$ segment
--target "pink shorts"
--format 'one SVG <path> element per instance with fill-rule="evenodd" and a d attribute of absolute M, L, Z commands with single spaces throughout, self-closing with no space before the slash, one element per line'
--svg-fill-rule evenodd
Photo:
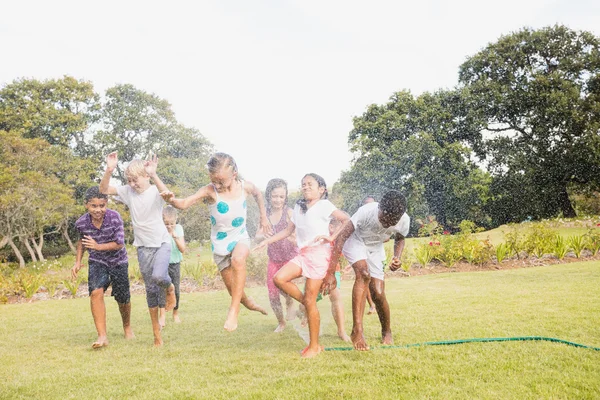
<path fill-rule="evenodd" d="M 301 267 L 303 276 L 312 279 L 323 279 L 327 272 L 331 256 L 331 247 L 328 243 L 327 245 L 312 246 L 301 248 L 298 255 L 288 262 L 293 263 Z"/>

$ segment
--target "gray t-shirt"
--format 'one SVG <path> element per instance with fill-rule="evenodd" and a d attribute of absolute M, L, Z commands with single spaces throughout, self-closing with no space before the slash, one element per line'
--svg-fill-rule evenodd
<path fill-rule="evenodd" d="M 134 232 L 134 241 L 133 245 L 137 247 L 161 247 L 161 243 L 170 243 L 171 238 L 163 221 L 162 216 L 163 209 L 165 202 L 160 195 L 156 186 L 152 185 L 142 193 L 138 193 L 128 185 L 117 187 L 119 199 L 129 208 Z"/>

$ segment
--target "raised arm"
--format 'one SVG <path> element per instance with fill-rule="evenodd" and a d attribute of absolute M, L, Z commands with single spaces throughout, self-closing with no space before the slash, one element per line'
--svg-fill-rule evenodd
<path fill-rule="evenodd" d="M 117 195 L 117 189 L 110 185 L 110 180 L 115 168 L 117 167 L 118 159 L 117 152 L 113 152 L 108 154 L 106 158 L 106 169 L 102 179 L 99 186 L 100 193 L 111 195 Z"/>
<path fill-rule="evenodd" d="M 328 270 L 321 287 L 321 292 L 326 295 L 327 294 L 336 287 L 335 270 L 339 260 L 343 246 L 345 242 L 355 230 L 354 224 L 352 222 L 345 213 L 342 212 L 346 219 L 340 229 L 331 236 L 334 242 Z"/>
<path fill-rule="evenodd" d="M 166 202 L 170 204 L 174 207 L 180 209 L 186 209 L 201 200 L 207 198 L 212 198 L 211 191 L 211 187 L 207 185 L 201 188 L 194 194 L 182 199 L 175 198 L 173 193 L 168 190 L 160 193 L 163 198 Z"/>
<path fill-rule="evenodd" d="M 260 228 L 264 234 L 273 234 L 272 229 L 267 216 L 265 204 L 263 196 L 260 190 L 253 184 L 251 182 L 245 181 L 245 190 L 249 193 L 254 197 L 259 208 L 260 216 Z"/>
<path fill-rule="evenodd" d="M 144 167 L 146 172 L 153 181 L 157 188 L 160 193 L 168 191 L 168 189 L 158 176 L 156 171 L 158 163 L 158 158 L 156 154 L 153 154 L 149 160 L 144 161 Z"/>

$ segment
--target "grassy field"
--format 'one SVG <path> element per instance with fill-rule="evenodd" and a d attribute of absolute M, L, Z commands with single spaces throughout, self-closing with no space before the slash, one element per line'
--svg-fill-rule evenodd
<path fill-rule="evenodd" d="M 302 360 L 298 353 L 305 345 L 291 322 L 282 334 L 274 334 L 275 318 L 242 311 L 238 331 L 227 333 L 221 330 L 230 298 L 225 291 L 184 294 L 181 304 L 182 325 L 168 324 L 164 331 L 165 347 L 153 349 L 151 331 L 143 295 L 133 296 L 132 322 L 137 338 L 131 342 L 123 340 L 116 303 L 107 297 L 110 347 L 94 351 L 89 347 L 96 336 L 87 298 L 0 306 L 0 398 L 269 398 L 302 399 L 325 398 L 442 398 L 446 399 L 493 398 L 564 398 L 592 399 L 600 397 L 600 352 L 547 342 L 479 343 L 399 349 L 376 348 L 369 352 L 329 351 L 312 360 Z M 600 265 L 597 261 L 493 272 L 441 274 L 388 280 L 386 284 L 391 307 L 395 342 L 399 345 L 432 341 L 482 337 L 547 336 L 600 347 Z M 329 311 L 329 300 L 320 302 L 322 318 L 322 345 L 333 347 L 347 346 L 335 336 L 335 325 Z M 376 347 L 379 337 L 379 325 L 375 316 L 365 316 L 367 340 Z M 346 329 L 350 329 L 350 280 L 342 284 L 347 314 Z M 265 288 L 254 288 L 247 291 L 266 307 L 268 302 Z"/>

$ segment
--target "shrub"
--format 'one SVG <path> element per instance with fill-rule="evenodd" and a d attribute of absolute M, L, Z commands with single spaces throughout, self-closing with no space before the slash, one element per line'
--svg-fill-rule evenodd
<path fill-rule="evenodd" d="M 509 245 L 506 243 L 502 243 L 496 247 L 495 250 L 496 255 L 496 259 L 499 264 L 505 259 L 506 259 L 509 254 Z"/>
<path fill-rule="evenodd" d="M 76 280 L 71 279 L 67 279 L 62 282 L 63 286 L 70 292 L 72 296 L 76 296 L 78 290 L 81 282 L 80 278 L 79 276 Z"/>
<path fill-rule="evenodd" d="M 505 237 L 507 247 L 509 256 L 515 255 L 520 259 L 520 253 L 524 248 L 524 244 L 522 235 L 518 228 L 514 225 L 511 225 L 509 232 L 503 232 Z"/>
<path fill-rule="evenodd" d="M 422 267 L 426 267 L 432 260 L 434 255 L 434 242 L 430 242 L 428 243 L 424 243 L 416 247 L 414 251 L 414 254 L 417 261 Z M 439 245 L 439 242 L 436 244 Z"/>
<path fill-rule="evenodd" d="M 576 257 L 579 258 L 581 255 L 581 253 L 585 246 L 585 242 L 584 237 L 583 235 L 574 235 L 569 237 L 569 244 L 573 251 Z"/>
<path fill-rule="evenodd" d="M 553 254 L 558 258 L 556 259 L 562 260 L 568 252 L 569 248 L 566 242 L 562 236 L 558 234 L 555 237 Z"/>
<path fill-rule="evenodd" d="M 39 274 L 22 271 L 18 276 L 20 287 L 25 297 L 29 299 L 38 291 L 42 284 L 42 280 Z"/>
<path fill-rule="evenodd" d="M 592 253 L 592 257 L 596 255 L 600 249 L 600 229 L 596 228 L 591 228 L 585 235 L 585 247 Z"/>
<path fill-rule="evenodd" d="M 187 276 L 191 277 L 199 285 L 203 285 L 207 283 L 206 281 L 212 280 L 216 277 L 218 273 L 218 269 L 217 265 L 213 262 L 203 262 L 199 260 L 195 263 L 189 262 L 184 262 L 183 266 L 183 270 Z"/>
<path fill-rule="evenodd" d="M 267 271 L 268 257 L 266 252 L 262 251 L 257 253 L 250 253 L 250 254 L 246 261 L 247 275 L 263 283 L 266 283 Z"/>
<path fill-rule="evenodd" d="M 527 253 L 535 256 L 540 259 L 543 255 L 552 251 L 556 236 L 556 232 L 549 228 L 547 225 L 539 223 L 540 224 L 533 224 L 532 226 L 526 234 L 524 240 L 524 248 Z"/>

